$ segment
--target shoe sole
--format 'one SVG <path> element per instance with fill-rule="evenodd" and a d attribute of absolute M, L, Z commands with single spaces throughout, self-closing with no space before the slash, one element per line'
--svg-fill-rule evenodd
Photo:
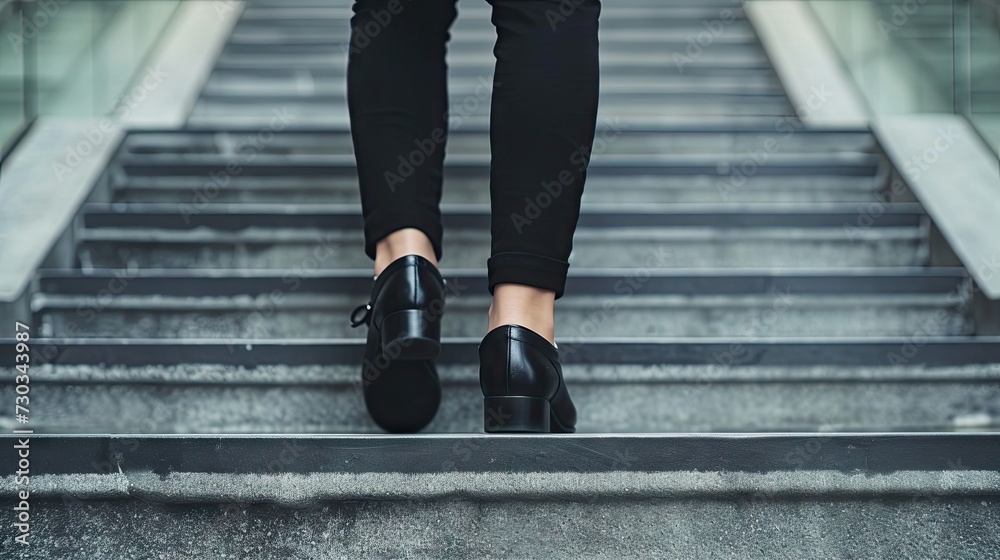
<path fill-rule="evenodd" d="M 412 433 L 420 431 L 432 421 L 439 409 L 441 398 L 441 389 L 435 365 L 432 361 L 394 360 L 372 378 L 364 378 L 364 399 L 368 411 L 373 420 L 383 429 L 392 433 Z"/>

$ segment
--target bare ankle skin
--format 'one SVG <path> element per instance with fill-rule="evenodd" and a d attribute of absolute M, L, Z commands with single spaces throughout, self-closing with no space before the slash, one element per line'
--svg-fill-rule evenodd
<path fill-rule="evenodd" d="M 488 332 L 499 326 L 510 324 L 515 324 L 523 326 L 546 338 L 550 343 L 554 344 L 554 310 L 555 292 L 524 285 L 504 283 L 494 286 L 494 297 L 488 313 Z"/>
<path fill-rule="evenodd" d="M 415 228 L 405 228 L 393 232 L 377 242 L 374 274 L 378 275 L 393 261 L 407 255 L 414 254 L 422 256 L 436 266 L 438 265 L 435 252 L 429 239 L 423 231 Z"/>

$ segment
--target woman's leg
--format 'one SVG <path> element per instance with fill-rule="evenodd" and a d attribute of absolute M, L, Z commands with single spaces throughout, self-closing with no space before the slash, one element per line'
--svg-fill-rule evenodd
<path fill-rule="evenodd" d="M 375 278 L 369 302 L 356 308 L 351 316 L 352 326 L 368 325 L 368 333 L 362 365 L 362 386 L 365 404 L 374 422 L 390 432 L 413 432 L 425 428 L 439 408 L 441 389 L 434 359 L 440 351 L 440 322 L 444 301 L 444 281 L 436 267 L 441 255 L 442 230 L 439 207 L 447 126 L 447 100 L 445 50 L 450 26 L 456 15 L 455 0 L 358 0 L 354 3 L 348 69 L 348 104 L 361 192 L 366 254 L 375 261 Z"/>
<path fill-rule="evenodd" d="M 376 275 L 395 259 L 408 254 L 419 254 L 436 264 L 441 257 L 442 228 L 439 208 L 447 127 L 447 97 L 445 52 L 450 27 L 456 16 L 455 0 L 358 0 L 354 3 L 347 77 L 349 114 L 360 183 L 366 254 L 375 261 Z"/>
<path fill-rule="evenodd" d="M 553 302 L 562 296 L 596 124 L 599 82 L 598 45 L 598 19 L 601 7 L 599 0 L 487 0 L 493 7 L 492 20 L 499 34 L 494 51 L 497 59 L 491 113 L 491 149 L 492 251 L 488 263 L 489 287 L 494 299 L 489 315 L 489 330 L 504 324 L 520 324 L 553 341 Z"/>

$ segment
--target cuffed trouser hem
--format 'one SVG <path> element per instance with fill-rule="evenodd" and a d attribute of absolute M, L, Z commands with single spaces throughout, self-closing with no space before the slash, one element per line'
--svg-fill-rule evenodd
<path fill-rule="evenodd" d="M 511 283 L 525 285 L 556 292 L 555 298 L 559 299 L 564 293 L 569 263 L 548 257 L 529 253 L 513 252 L 504 252 L 492 256 L 487 260 L 489 293 L 493 294 L 495 286 L 500 283 Z"/>
<path fill-rule="evenodd" d="M 424 232 L 429 238 L 438 261 L 442 260 L 442 243 L 443 227 L 439 216 L 412 208 L 401 209 L 390 208 L 376 210 L 365 219 L 364 229 L 365 241 L 365 252 L 373 261 L 376 256 L 376 246 L 379 241 L 388 235 L 398 230 L 406 228 L 415 228 Z"/>

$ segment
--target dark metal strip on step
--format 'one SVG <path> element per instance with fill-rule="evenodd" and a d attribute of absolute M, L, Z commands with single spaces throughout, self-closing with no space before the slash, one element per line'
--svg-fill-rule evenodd
<path fill-rule="evenodd" d="M 606 269 L 571 270 L 567 279 L 567 292 L 579 295 L 624 295 L 630 293 L 692 295 L 741 295 L 791 292 L 798 295 L 813 294 L 945 294 L 959 291 L 970 276 L 961 268 L 933 268 L 863 269 L 802 270 L 759 270 L 727 269 L 664 270 Z M 73 295 L 93 297 L 106 291 L 133 296 L 155 295 L 179 297 L 204 297 L 269 294 L 294 288 L 295 293 L 369 295 L 372 285 L 371 273 L 367 269 L 337 272 L 304 270 L 293 274 L 272 270 L 196 270 L 190 269 L 137 271 L 106 269 L 84 272 L 76 269 L 42 270 L 38 277 L 39 292 L 49 295 Z M 483 294 L 487 292 L 487 278 L 483 270 L 445 270 L 441 273 L 458 293 Z"/>
<path fill-rule="evenodd" d="M 568 341 L 557 337 L 562 362 L 569 364 L 705 365 L 736 366 L 807 366 L 811 365 L 862 366 L 887 366 L 898 365 L 933 367 L 1000 363 L 1000 337 L 936 337 L 915 336 L 868 338 L 637 338 L 592 338 Z M 99 365 L 137 366 L 200 363 L 252 367 L 263 365 L 360 364 L 365 343 L 364 339 L 268 340 L 146 339 L 112 338 L 90 339 L 39 339 L 31 342 L 32 364 Z M 478 364 L 479 338 L 445 338 L 439 364 Z M 14 364 L 15 343 L 12 339 L 0 339 L 0 362 Z"/>
<path fill-rule="evenodd" d="M 582 208 L 578 224 L 582 228 L 684 227 L 722 228 L 729 227 L 752 228 L 845 228 L 918 227 L 924 222 L 925 214 L 921 206 L 913 203 L 878 205 L 876 216 L 868 214 L 864 204 L 837 204 L 818 209 L 816 204 L 779 206 L 771 204 L 750 207 L 746 206 L 653 204 L 623 206 L 587 204 Z M 234 231 L 249 228 L 318 229 L 361 229 L 364 223 L 357 205 L 343 204 L 277 205 L 243 204 L 213 205 L 206 209 L 168 203 L 129 203 L 125 204 L 87 204 L 84 208 L 84 226 L 88 228 L 121 228 L 186 230 L 201 228 L 224 231 Z M 489 205 L 469 204 L 465 205 L 442 205 L 442 221 L 445 228 L 489 228 L 491 215 Z M 526 206 L 526 215 L 530 218 L 530 210 Z"/>
<path fill-rule="evenodd" d="M 793 115 L 774 116 L 719 114 L 657 114 L 656 115 L 644 114 L 620 114 L 620 122 L 630 126 L 636 123 L 660 123 L 664 125 L 682 125 L 686 123 L 691 126 L 706 127 L 714 124 L 720 126 L 731 127 L 739 125 L 752 126 L 758 128 L 770 126 L 773 130 L 776 122 L 790 129 L 800 130 L 806 125 Z M 255 126 L 259 129 L 267 129 L 274 114 L 270 106 L 265 113 L 252 113 L 245 111 L 208 114 L 197 104 L 187 123 L 194 128 L 214 128 L 236 126 Z M 301 115 L 299 126 L 303 129 L 327 130 L 333 127 L 343 128 L 349 124 L 347 115 L 338 111 Z M 488 115 L 472 114 L 462 121 L 461 126 L 475 124 L 485 127 L 489 121 Z M 295 80 L 294 71 L 268 74 L 268 79 L 287 80 Z M 599 111 L 599 122 L 604 122 L 608 119 L 618 118 L 618 115 L 610 115 Z M 770 76 L 757 74 L 750 77 L 758 80 Z M 690 72 L 692 76 L 699 75 L 696 68 Z M 330 79 L 330 75 L 324 76 L 320 73 L 321 79 Z M 242 73 L 228 73 L 238 77 Z M 625 76 L 630 79 L 642 76 Z"/>
<path fill-rule="evenodd" d="M 747 65 L 735 61 L 727 64 L 694 63 L 683 68 L 683 75 L 673 67 L 667 66 L 661 67 L 659 72 L 651 72 L 649 65 L 624 65 L 604 66 L 601 70 L 603 79 L 612 80 L 624 77 L 634 78 L 639 76 L 650 77 L 654 79 L 669 79 L 681 76 L 702 76 L 720 78 L 749 77 L 755 79 L 769 78 L 773 76 L 773 68 L 762 61 L 758 64 Z M 294 79 L 301 74 L 303 68 L 285 67 L 278 65 L 257 65 L 253 66 L 235 65 L 216 65 L 213 70 L 213 76 L 232 76 Z M 491 77 L 493 70 L 490 64 L 472 65 L 450 66 L 449 71 L 451 79 L 464 79 L 482 76 Z M 343 79 L 344 75 L 344 67 L 332 65 L 314 65 L 307 70 L 313 77 Z M 267 127 L 267 121 L 262 126 Z"/>
<path fill-rule="evenodd" d="M 628 20 L 645 21 L 661 19 L 671 22 L 675 25 L 685 24 L 702 32 L 701 19 L 718 18 L 720 9 L 729 9 L 734 20 L 745 20 L 743 9 L 733 4 L 713 4 L 706 2 L 703 6 L 685 5 L 631 6 L 611 5 L 601 10 L 602 21 Z M 328 21 L 346 23 L 353 13 L 349 7 L 331 5 L 287 6 L 261 6 L 251 2 L 241 15 L 240 27 L 257 24 L 267 28 L 279 22 L 285 25 L 324 23 Z M 491 15 L 490 9 L 476 6 L 463 8 L 462 17 L 456 25 L 484 22 L 487 26 Z"/>
<path fill-rule="evenodd" d="M 629 127 L 623 134 L 685 135 L 690 134 L 756 134 L 768 136 L 788 134 L 792 130 L 776 130 L 774 126 L 762 126 L 757 124 L 723 123 L 694 123 L 665 126 L 648 122 L 642 122 Z M 224 134 L 242 137 L 249 135 L 257 136 L 261 131 L 259 127 L 243 126 L 216 127 L 212 126 L 187 126 L 182 128 L 146 128 L 129 132 L 125 139 L 142 138 L 148 135 L 164 135 L 177 138 L 186 138 L 190 136 Z M 870 129 L 853 126 L 843 127 L 822 125 L 794 130 L 794 137 L 806 141 L 812 138 L 833 135 L 862 135 L 871 136 Z M 346 127 L 329 127 L 322 129 L 301 126 L 300 122 L 273 133 L 276 140 L 286 136 L 293 137 L 297 135 L 343 135 L 350 138 L 350 129 Z M 463 123 L 462 128 L 449 132 L 449 138 L 483 135 L 490 132 L 487 124 Z"/>
<path fill-rule="evenodd" d="M 678 472 L 682 471 L 745 472 L 835 471 L 862 475 L 917 471 L 946 472 L 956 469 L 987 471 L 1000 470 L 1000 434 L 909 433 L 877 434 L 734 434 L 508 435 L 283 435 L 31 435 L 31 474 L 106 474 L 122 472 L 151 472 L 163 476 L 173 473 L 271 474 L 279 457 L 282 473 L 439 473 L 443 472 L 526 473 Z M 0 475 L 11 476 L 17 468 L 15 461 L 4 461 Z M 4 446 L 10 448 L 19 436 L 4 434 Z"/>
<path fill-rule="evenodd" d="M 708 89 L 700 92 L 671 92 L 649 93 L 639 91 L 635 92 L 618 92 L 602 94 L 603 108 L 611 113 L 623 109 L 627 110 L 637 103 L 655 104 L 667 107 L 673 104 L 695 105 L 712 104 L 728 104 L 755 105 L 772 109 L 776 106 L 783 111 L 787 105 L 787 100 L 783 92 L 723 91 L 715 91 Z M 203 94 L 200 99 L 204 105 L 225 105 L 230 106 L 272 104 L 294 103 L 319 108 L 327 108 L 331 106 L 346 107 L 347 94 L 339 89 L 332 88 L 328 91 L 314 91 L 306 93 L 271 93 L 263 94 L 250 91 L 228 92 L 211 92 Z M 461 91 L 452 94 L 450 102 L 458 106 L 469 94 L 463 96 Z"/>
<path fill-rule="evenodd" d="M 757 56 L 730 56 L 718 55 L 696 59 L 685 68 L 679 69 L 674 61 L 666 59 L 659 61 L 637 59 L 633 61 L 625 60 L 615 62 L 601 60 L 600 65 L 603 74 L 612 75 L 628 72 L 663 75 L 679 75 L 693 67 L 699 67 L 717 72 L 744 72 L 751 71 L 759 73 L 771 72 L 772 68 L 765 55 L 753 53 Z M 306 71 L 310 72 L 327 71 L 336 74 L 343 75 L 347 65 L 346 57 L 333 56 L 301 58 L 291 57 L 261 57 L 224 55 L 218 61 L 213 69 L 224 71 L 243 71 L 247 70 L 262 72 Z M 493 70 L 489 55 L 472 57 L 450 57 L 448 70 L 460 74 L 488 74 Z"/>
<path fill-rule="evenodd" d="M 830 153 L 808 152 L 778 152 L 765 155 L 706 149 L 700 152 L 673 154 L 640 152 L 632 154 L 606 151 L 595 155 L 588 168 L 640 169 L 665 171 L 712 168 L 722 166 L 736 167 L 742 165 L 745 174 L 753 175 L 771 170 L 797 170 L 820 174 L 856 175 L 874 169 L 881 162 L 876 155 L 845 151 Z M 243 159 L 249 160 L 245 153 L 230 153 L 195 151 L 181 154 L 165 150 L 162 154 L 149 149 L 142 153 L 127 152 L 118 156 L 117 162 L 127 171 L 133 171 L 137 174 L 147 174 L 149 169 L 165 171 L 190 169 L 201 170 L 223 170 L 239 161 L 239 175 L 250 171 L 272 174 L 274 168 L 284 166 L 292 171 L 321 169 L 336 170 L 355 167 L 355 158 L 349 151 L 348 144 L 344 143 L 339 153 L 328 153 L 314 149 L 297 153 L 281 153 L 281 145 L 275 146 L 276 153 L 261 151 L 244 164 Z M 490 164 L 488 146 L 479 138 L 481 148 L 477 153 L 455 153 L 448 156 L 445 167 L 488 169 Z M 411 166 L 419 166 L 431 148 L 427 143 L 423 148 L 414 143 L 410 151 L 400 155 L 411 162 Z M 643 139 L 627 138 L 631 142 L 641 142 Z"/>
<path fill-rule="evenodd" d="M 729 163 L 734 167 L 752 164 L 753 175 L 789 175 L 814 174 L 844 176 L 874 175 L 879 163 L 878 158 L 865 154 L 789 154 L 777 153 L 768 155 L 766 162 L 755 162 L 748 154 L 695 154 L 673 155 L 645 154 L 636 155 L 614 154 L 599 154 L 589 163 L 588 170 L 635 175 L 657 174 L 718 176 L 720 164 Z M 239 175 L 271 176 L 333 174 L 354 171 L 356 167 L 355 156 L 348 154 L 273 154 L 257 153 L 253 159 L 229 154 L 186 154 L 179 158 L 176 154 L 122 154 L 115 160 L 129 176 L 196 174 L 208 177 L 209 173 L 226 172 L 228 166 L 239 165 Z M 487 154 L 453 154 L 448 157 L 444 167 L 481 172 L 489 170 L 491 157 Z M 415 145 L 413 161 L 421 161 L 425 155 Z"/>

